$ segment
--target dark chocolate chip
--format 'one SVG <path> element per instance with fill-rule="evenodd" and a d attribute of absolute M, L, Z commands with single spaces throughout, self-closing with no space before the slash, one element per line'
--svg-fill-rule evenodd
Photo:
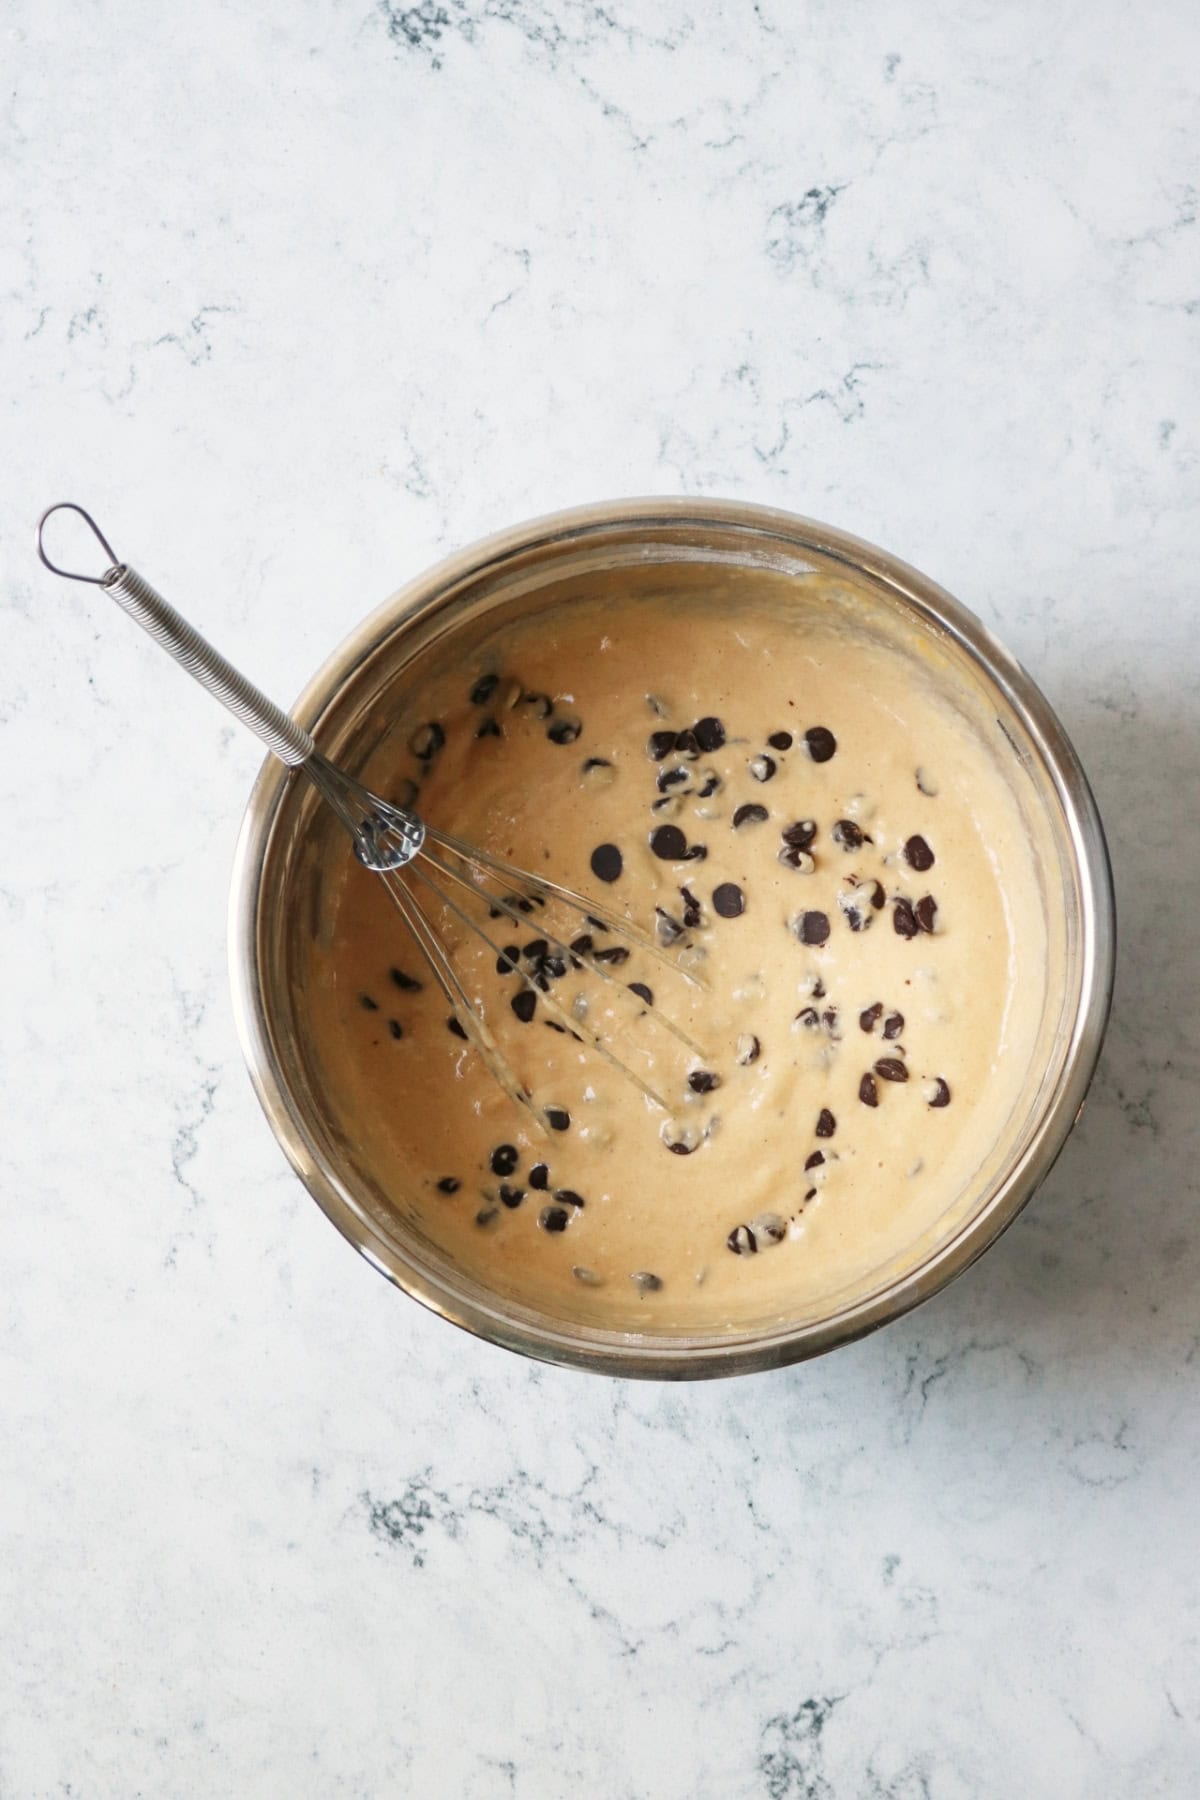
<path fill-rule="evenodd" d="M 594 942 L 593 938 L 588 932 L 579 935 L 570 942 L 570 950 L 581 956 L 592 951 Z"/>
<path fill-rule="evenodd" d="M 659 942 L 664 946 L 668 946 L 678 941 L 685 933 L 685 926 L 663 909 L 656 906 L 656 929 Z"/>
<path fill-rule="evenodd" d="M 698 1145 L 689 1142 L 685 1139 L 675 1139 L 673 1140 L 666 1140 L 667 1148 L 674 1154 L 681 1156 L 691 1155 Z"/>
<path fill-rule="evenodd" d="M 700 745 L 694 731 L 690 729 L 678 732 L 675 743 L 675 753 L 694 761 L 700 755 Z"/>
<path fill-rule="evenodd" d="M 499 1191 L 499 1197 L 503 1205 L 511 1210 L 516 1209 L 522 1202 L 525 1197 L 525 1189 L 507 1184 L 501 1184 Z"/>
<path fill-rule="evenodd" d="M 841 1037 L 837 1029 L 839 1015 L 837 1008 L 832 1006 L 825 1009 L 822 1014 L 822 1020 L 831 1037 L 837 1039 Z"/>
<path fill-rule="evenodd" d="M 817 823 L 809 818 L 786 826 L 781 833 L 782 840 L 788 846 L 803 850 L 809 849 L 817 834 Z"/>
<path fill-rule="evenodd" d="M 555 1190 L 555 1200 L 576 1209 L 582 1209 L 585 1204 L 584 1199 L 576 1191 L 566 1188 Z"/>
<path fill-rule="evenodd" d="M 496 1207 L 486 1206 L 477 1210 L 474 1223 L 479 1227 L 486 1227 L 492 1224 L 498 1216 Z"/>
<path fill-rule="evenodd" d="M 690 783 L 692 778 L 689 770 L 680 766 L 674 766 L 667 769 L 660 770 L 656 778 L 656 786 L 659 792 L 665 794 L 672 788 Z"/>
<path fill-rule="evenodd" d="M 541 966 L 541 972 L 555 980 L 565 975 L 567 966 L 565 960 L 559 956 L 547 956 Z"/>
<path fill-rule="evenodd" d="M 814 1030 L 818 1029 L 820 1025 L 820 1017 L 815 1007 L 809 1006 L 800 1011 L 795 1017 L 794 1024 L 805 1029 Z"/>
<path fill-rule="evenodd" d="M 732 819 L 732 825 L 735 829 L 747 824 L 765 822 L 769 815 L 766 807 L 756 803 L 744 803 L 735 810 Z"/>
<path fill-rule="evenodd" d="M 658 1275 L 648 1271 L 638 1271 L 631 1275 L 630 1279 L 642 1293 L 662 1291 L 663 1281 Z"/>
<path fill-rule="evenodd" d="M 711 797 L 721 790 L 722 785 L 721 778 L 713 771 L 706 778 L 703 785 L 699 790 L 698 797 L 703 800 Z"/>
<path fill-rule="evenodd" d="M 861 847 L 864 841 L 872 841 L 861 829 L 855 821 L 843 818 L 837 821 L 832 830 L 832 838 L 845 850 L 855 850 Z"/>
<path fill-rule="evenodd" d="M 781 751 L 786 751 L 792 747 L 793 737 L 791 733 L 782 730 L 769 734 L 767 741 L 772 748 Z"/>
<path fill-rule="evenodd" d="M 737 1040 L 736 1053 L 736 1059 L 739 1065 L 749 1065 L 754 1063 L 758 1058 L 761 1052 L 761 1044 L 759 1038 L 752 1034 L 744 1034 Z"/>
<path fill-rule="evenodd" d="M 467 1032 L 459 1020 L 456 1015 L 450 1015 L 446 1021 L 447 1027 L 451 1033 L 462 1040 L 466 1040 L 468 1036 Z"/>
<path fill-rule="evenodd" d="M 490 1166 L 493 1173 L 500 1177 L 506 1177 L 513 1173 L 519 1161 L 519 1153 L 517 1147 L 508 1143 L 502 1143 L 493 1150 L 490 1160 Z"/>
<path fill-rule="evenodd" d="M 826 1159 L 823 1152 L 819 1150 L 813 1150 L 806 1159 L 804 1165 L 805 1172 L 813 1168 L 824 1165 Z"/>
<path fill-rule="evenodd" d="M 582 765 L 582 771 L 585 775 L 600 768 L 612 768 L 612 763 L 607 759 L 593 756 L 585 759 Z"/>
<path fill-rule="evenodd" d="M 760 783 L 768 781 L 774 776 L 777 770 L 777 764 L 773 758 L 764 754 L 759 754 L 749 759 L 748 767 L 749 772 L 754 779 Z"/>
<path fill-rule="evenodd" d="M 436 1185 L 439 1192 L 446 1195 L 451 1195 L 460 1190 L 461 1182 L 457 1177 L 448 1176 L 439 1179 Z"/>
<path fill-rule="evenodd" d="M 802 913 L 797 928 L 797 933 L 803 943 L 812 946 L 821 946 L 828 940 L 830 933 L 830 923 L 828 915 L 822 911 L 811 910 Z"/>
<path fill-rule="evenodd" d="M 654 1001 L 653 993 L 647 984 L 640 982 L 632 982 L 628 984 L 630 991 L 637 995 L 648 1005 L 653 1005 Z"/>
<path fill-rule="evenodd" d="M 392 967 L 389 971 L 390 978 L 396 987 L 404 992 L 417 992 L 422 990 L 423 984 L 418 980 L 408 975 L 397 967 Z"/>
<path fill-rule="evenodd" d="M 431 721 L 416 728 L 409 740 L 409 749 L 422 761 L 430 761 L 445 744 L 445 732 L 438 721 Z"/>
<path fill-rule="evenodd" d="M 903 897 L 897 897 L 893 903 L 893 923 L 896 934 L 907 939 L 915 938 L 918 934 L 919 926 L 911 903 Z"/>
<path fill-rule="evenodd" d="M 951 1091 L 947 1082 L 941 1077 L 936 1077 L 936 1091 L 934 1097 L 929 1101 L 929 1105 L 934 1108 L 942 1108 L 948 1105 L 951 1099 Z"/>
<path fill-rule="evenodd" d="M 647 742 L 647 754 L 653 761 L 661 762 L 676 748 L 677 736 L 676 731 L 663 729 L 652 732 Z"/>
<path fill-rule="evenodd" d="M 829 1108 L 822 1108 L 818 1116 L 815 1135 L 819 1138 L 827 1139 L 834 1136 L 836 1129 L 836 1120 Z"/>
<path fill-rule="evenodd" d="M 859 1086 L 859 1098 L 862 1103 L 873 1108 L 878 1106 L 878 1091 L 876 1082 L 873 1075 L 868 1072 L 862 1076 Z"/>
<path fill-rule="evenodd" d="M 903 851 L 906 860 L 913 869 L 919 872 L 925 872 L 934 865 L 935 859 L 934 853 L 923 836 L 917 834 L 910 837 L 904 844 Z"/>
<path fill-rule="evenodd" d="M 758 1247 L 756 1236 L 748 1225 L 743 1224 L 734 1228 L 727 1236 L 726 1243 L 728 1249 L 738 1255 L 753 1254 L 757 1253 Z"/>
<path fill-rule="evenodd" d="M 892 1082 L 900 1083 L 907 1082 L 909 1078 L 909 1072 L 904 1062 L 898 1058 L 885 1057 L 877 1060 L 874 1065 L 874 1073 L 882 1079 Z"/>
<path fill-rule="evenodd" d="M 684 927 L 690 929 L 700 926 L 703 917 L 701 903 L 688 886 L 681 886 L 680 893 L 684 903 L 683 920 Z"/>
<path fill-rule="evenodd" d="M 504 735 L 500 724 L 493 718 L 489 717 L 480 725 L 475 734 L 476 739 L 480 740 L 493 737 L 500 738 Z"/>
<path fill-rule="evenodd" d="M 548 952 L 549 946 L 547 939 L 541 938 L 530 941 L 524 948 L 523 953 L 526 960 L 534 964 L 541 962 Z"/>
<path fill-rule="evenodd" d="M 549 1180 L 549 1172 L 548 1165 L 544 1163 L 538 1163 L 532 1167 L 529 1173 L 529 1186 L 536 1190 L 544 1190 L 548 1188 Z"/>
<path fill-rule="evenodd" d="M 523 989 L 512 997 L 510 1004 L 515 1015 L 522 1023 L 529 1023 L 533 1018 L 537 1002 L 537 995 L 529 989 Z"/>
<path fill-rule="evenodd" d="M 539 1215 L 538 1224 L 544 1230 L 551 1233 L 560 1233 L 565 1230 L 568 1224 L 570 1215 L 565 1207 L 549 1205 L 544 1207 Z"/>
<path fill-rule="evenodd" d="M 720 719 L 712 716 L 706 716 L 698 721 L 693 728 L 694 734 L 700 749 L 706 753 L 713 753 L 725 744 L 726 736 L 724 725 Z"/>
<path fill-rule="evenodd" d="M 615 844 L 603 843 L 596 847 L 591 854 L 590 864 L 593 874 L 599 879 L 607 883 L 615 882 L 623 872 L 623 858 L 620 850 Z"/>
<path fill-rule="evenodd" d="M 837 742 L 832 732 L 822 726 L 815 726 L 807 729 L 805 733 L 805 739 L 809 754 L 814 762 L 823 763 L 831 759 L 836 752 Z"/>
<path fill-rule="evenodd" d="M 714 909 L 719 916 L 730 919 L 740 916 L 745 911 L 745 896 L 740 886 L 732 882 L 725 882 L 718 885 L 713 891 L 712 900 Z"/>
<path fill-rule="evenodd" d="M 399 1021 L 391 1017 L 388 1022 L 388 1027 L 390 1034 L 394 1040 L 400 1040 L 403 1036 L 403 1030 Z"/>
<path fill-rule="evenodd" d="M 594 963 L 613 966 L 620 966 L 628 960 L 630 952 L 627 947 L 619 945 L 601 949 L 595 951 L 593 957 Z"/>
<path fill-rule="evenodd" d="M 822 979 L 817 976 L 811 990 L 814 999 L 823 999 L 826 995 L 826 989 Z"/>
<path fill-rule="evenodd" d="M 778 854 L 778 861 L 784 865 L 800 872 L 811 874 L 815 868 L 815 859 L 810 851 L 784 843 Z"/>
<path fill-rule="evenodd" d="M 706 846 L 702 844 L 692 844 L 688 848 L 683 861 L 704 861 L 707 857 L 708 851 Z"/>
<path fill-rule="evenodd" d="M 546 735 L 549 740 L 557 745 L 569 745 L 578 740 L 582 731 L 582 724 L 578 719 L 566 717 L 553 722 L 547 729 Z"/>
<path fill-rule="evenodd" d="M 888 1041 L 896 1041 L 903 1032 L 905 1023 L 904 1016 L 897 1011 L 892 1011 L 885 1020 L 883 1027 L 883 1038 Z"/>
<path fill-rule="evenodd" d="M 717 1073 L 705 1070 L 694 1070 L 688 1076 L 688 1084 L 692 1091 L 701 1094 L 712 1092 L 721 1086 L 721 1077 Z"/>
<path fill-rule="evenodd" d="M 533 716 L 539 719 L 548 719 L 553 711 L 553 703 L 548 695 L 540 693 L 530 692 L 522 694 L 520 704 L 531 712 Z"/>
<path fill-rule="evenodd" d="M 925 895 L 917 901 L 914 910 L 917 923 L 921 931 L 932 934 L 936 927 L 937 904 L 931 895 Z"/>
<path fill-rule="evenodd" d="M 684 833 L 678 826 L 671 824 L 664 824 L 655 828 L 650 837 L 650 846 L 655 855 L 663 860 L 676 861 L 683 861 L 687 854 L 687 841 Z"/>
<path fill-rule="evenodd" d="M 486 705 L 495 692 L 499 682 L 499 674 L 491 673 L 480 678 L 470 692 L 470 700 L 472 704 L 479 706 Z"/>
<path fill-rule="evenodd" d="M 545 1117 L 552 1130 L 559 1132 L 564 1132 L 568 1130 L 570 1125 L 570 1116 L 568 1111 L 564 1108 L 556 1106 L 547 1106 L 544 1110 Z"/>
<path fill-rule="evenodd" d="M 876 1002 L 862 1011 L 859 1016 L 860 1027 L 865 1032 L 869 1033 L 873 1031 L 883 1014 L 883 1006 L 881 1002 Z"/>
<path fill-rule="evenodd" d="M 373 997 L 366 993 L 362 993 L 359 997 L 360 1004 L 363 1009 L 369 1012 L 375 1012 L 379 1010 L 379 1004 Z"/>

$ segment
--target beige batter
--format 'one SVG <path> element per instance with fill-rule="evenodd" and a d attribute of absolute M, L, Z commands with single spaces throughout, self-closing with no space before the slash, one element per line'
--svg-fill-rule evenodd
<path fill-rule="evenodd" d="M 498 946 L 516 945 L 560 1009 L 585 1021 L 669 1103 L 665 1112 L 554 1023 L 540 993 L 512 1006 L 523 984 L 452 918 L 441 931 L 476 1005 L 532 1096 L 566 1127 L 546 1133 L 498 1088 L 474 1048 L 448 1027 L 449 1008 L 378 881 L 336 840 L 332 939 L 312 951 L 310 1011 L 323 1065 L 381 1186 L 422 1230 L 481 1280 L 544 1310 L 629 1330 L 718 1331 L 740 1321 L 812 1314 L 894 1262 L 947 1212 L 1001 1134 L 1027 1070 L 1044 994 L 1045 941 L 1035 869 L 998 756 L 920 661 L 824 606 L 680 607 L 621 601 L 565 606 L 498 635 L 468 666 L 442 669 L 367 768 L 372 786 L 401 799 L 411 779 L 429 820 L 534 871 L 564 881 L 671 940 L 666 954 L 703 978 L 702 990 L 638 948 L 608 964 L 611 986 L 536 940 L 589 932 L 597 951 L 623 942 L 557 910 L 483 922 Z M 657 1021 L 672 1018 L 703 1047 L 693 1054 Z"/>

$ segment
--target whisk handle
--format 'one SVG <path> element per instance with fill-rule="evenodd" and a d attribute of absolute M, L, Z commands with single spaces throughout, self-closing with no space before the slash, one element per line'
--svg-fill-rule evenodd
<path fill-rule="evenodd" d="M 114 564 L 99 581 L 99 585 L 190 674 L 240 720 L 251 728 L 282 763 L 297 767 L 313 755 L 316 747 L 311 735 L 249 681 L 181 616 L 136 570 L 125 564 Z"/>

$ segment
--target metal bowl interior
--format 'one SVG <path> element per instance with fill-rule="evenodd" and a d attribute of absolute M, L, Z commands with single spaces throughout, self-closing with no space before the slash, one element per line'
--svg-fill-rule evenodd
<path fill-rule="evenodd" d="M 1080 1111 L 1101 1044 L 1111 996 L 1115 943 L 1112 885 L 1102 828 L 1084 773 L 1061 725 L 1031 679 L 971 614 L 927 578 L 876 548 L 821 524 L 778 511 L 727 502 L 648 500 L 582 508 L 530 523 L 466 549 L 413 582 L 355 630 L 309 685 L 294 710 L 325 752 L 355 771 L 367 760 L 424 658 L 511 615 L 576 594 L 593 596 L 611 582 L 694 583 L 709 569 L 827 577 L 856 591 L 866 605 L 901 614 L 950 690 L 991 728 L 1035 847 L 1054 980 L 1049 982 L 1037 1048 L 1007 1131 L 981 1158 L 977 1179 L 905 1259 L 856 1291 L 832 1296 L 819 1312 L 704 1336 L 606 1331 L 568 1318 L 540 1313 L 465 1276 L 377 1184 L 330 1101 L 304 1020 L 297 946 L 320 929 L 313 912 L 325 830 L 310 786 L 269 759 L 250 797 L 236 855 L 230 913 L 231 971 L 238 1027 L 255 1088 L 281 1145 L 312 1195 L 351 1243 L 388 1278 L 435 1312 L 482 1337 L 531 1356 L 617 1375 L 657 1378 L 713 1377 L 772 1367 L 825 1352 L 903 1314 L 964 1270 L 1008 1225 L 1048 1172 Z"/>

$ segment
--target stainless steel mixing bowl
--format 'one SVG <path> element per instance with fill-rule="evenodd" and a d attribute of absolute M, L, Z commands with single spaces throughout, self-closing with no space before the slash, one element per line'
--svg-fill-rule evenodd
<path fill-rule="evenodd" d="M 662 591 L 711 567 L 725 584 L 740 568 L 824 575 L 903 615 L 948 679 L 984 717 L 1035 842 L 1053 970 L 1035 1058 L 1006 1134 L 981 1159 L 977 1180 L 903 1264 L 821 1312 L 704 1336 L 610 1331 L 538 1310 L 486 1289 L 459 1269 L 372 1180 L 325 1089 L 304 1022 L 298 946 L 313 935 L 320 827 L 311 790 L 271 758 L 252 791 L 236 855 L 231 897 L 230 946 L 236 1017 L 251 1075 L 272 1128 L 301 1179 L 336 1226 L 377 1269 L 432 1310 L 484 1338 L 539 1358 L 622 1376 L 692 1378 L 750 1372 L 822 1353 L 903 1314 L 967 1268 L 1004 1230 L 1047 1174 L 1080 1112 L 1098 1055 L 1110 1004 L 1115 944 L 1114 897 L 1102 826 L 1082 768 L 1059 721 L 1031 679 L 970 612 L 929 579 L 870 544 L 813 521 L 754 505 L 702 500 L 642 500 L 578 508 L 514 528 L 454 555 L 404 588 L 354 632 L 318 673 L 293 710 L 326 751 L 355 770 L 378 742 L 419 656 L 533 606 L 548 593 L 597 593 L 606 582 L 653 579 Z"/>

